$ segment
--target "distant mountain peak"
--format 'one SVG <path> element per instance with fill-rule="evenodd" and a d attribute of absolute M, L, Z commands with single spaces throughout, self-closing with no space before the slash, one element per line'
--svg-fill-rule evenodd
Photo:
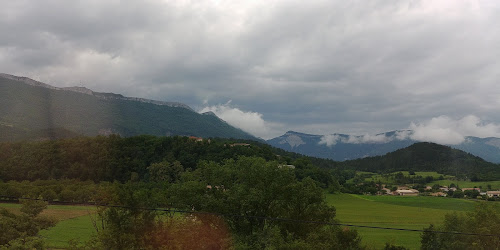
<path fill-rule="evenodd" d="M 319 135 L 316 135 L 304 133 L 293 131 L 287 131 L 283 136 L 295 135 L 298 136 L 313 136 L 315 137 Z"/>
<path fill-rule="evenodd" d="M 0 77 L 24 83 L 32 86 L 41 87 L 52 89 L 59 89 L 59 88 L 43 83 L 29 78 L 27 77 L 18 76 L 2 73 L 0 73 Z"/>

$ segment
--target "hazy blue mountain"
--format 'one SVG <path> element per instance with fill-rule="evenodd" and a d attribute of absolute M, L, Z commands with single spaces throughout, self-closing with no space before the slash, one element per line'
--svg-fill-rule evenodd
<path fill-rule="evenodd" d="M 144 134 L 161 136 L 170 135 L 181 135 L 203 137 L 215 137 L 257 140 L 257 138 L 241 130 L 230 125 L 211 112 L 202 114 L 197 113 L 185 104 L 173 102 L 165 102 L 125 96 L 119 94 L 94 92 L 89 89 L 81 87 L 58 88 L 24 77 L 19 77 L 6 74 L 0 74 L 0 140 L 49 139 L 71 137 L 78 135 L 98 135 L 119 134 L 123 136 L 130 136 Z"/>
<path fill-rule="evenodd" d="M 480 157 L 490 162 L 496 163 L 500 163 L 500 139 L 492 137 L 486 138 L 471 137 L 467 137 L 465 142 L 461 144 L 455 145 L 450 145 L 451 147 L 459 149 L 472 154 Z"/>
<path fill-rule="evenodd" d="M 289 131 L 283 135 L 266 141 L 271 145 L 289 151 L 315 157 L 326 158 L 338 161 L 350 160 L 367 157 L 383 155 L 409 146 L 417 142 L 408 138 L 409 129 L 400 131 L 393 131 L 370 136 L 365 135 L 357 136 L 343 134 L 321 135 L 313 135 Z M 480 157 L 489 162 L 500 163 L 500 138 L 487 138 L 467 137 L 464 143 L 457 145 L 448 145 L 454 148 L 459 149 Z"/>

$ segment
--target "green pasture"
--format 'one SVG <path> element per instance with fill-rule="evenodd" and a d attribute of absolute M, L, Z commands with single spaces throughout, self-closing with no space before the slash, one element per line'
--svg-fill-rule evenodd
<path fill-rule="evenodd" d="M 68 242 L 71 240 L 76 240 L 82 242 L 87 242 L 96 231 L 93 225 L 91 215 L 85 215 L 78 217 L 69 219 L 58 222 L 55 226 L 47 230 L 40 231 L 40 235 L 46 239 L 46 246 L 50 248 L 64 248 L 68 247 Z"/>
<path fill-rule="evenodd" d="M 372 196 L 345 194 L 326 194 L 327 202 L 337 208 L 337 217 L 341 223 L 370 226 L 416 229 L 422 229 L 432 224 L 441 224 L 445 214 L 452 212 L 462 212 L 472 210 L 476 202 L 468 200 L 439 197 L 427 197 L 421 196 L 413 197 L 391 196 Z M 43 213 L 59 220 L 56 226 L 40 233 L 46 239 L 47 247 L 52 248 L 64 248 L 68 246 L 68 241 L 74 239 L 84 242 L 90 239 L 95 230 L 91 218 L 94 207 L 76 206 L 60 206 L 50 205 Z M 363 239 L 363 243 L 374 249 L 382 249 L 387 242 L 408 247 L 412 249 L 418 249 L 420 245 L 420 233 L 391 230 L 382 230 L 363 228 L 353 228 L 359 232 Z M 0 204 L 0 206 L 14 211 L 20 208 L 20 204 Z"/>
<path fill-rule="evenodd" d="M 363 175 L 367 176 L 364 181 L 373 181 L 377 182 L 379 181 L 385 184 L 394 184 L 394 175 L 400 172 L 404 174 L 402 175 L 408 176 L 421 176 L 425 178 L 425 177 L 430 176 L 437 180 L 440 176 L 443 176 L 445 180 L 446 179 L 453 179 L 454 177 L 455 176 L 441 174 L 437 172 L 415 172 L 415 175 L 410 175 L 408 171 L 399 171 L 391 173 L 385 174 L 380 174 L 369 172 L 367 172 L 359 171 L 355 173 L 358 175 Z"/>
<path fill-rule="evenodd" d="M 427 184 L 427 185 L 431 186 L 435 184 L 438 184 L 442 186 L 450 186 L 451 183 L 458 184 L 460 188 L 465 188 L 482 187 L 485 191 L 490 184 L 492 190 L 500 190 L 500 181 L 483 181 L 475 182 L 459 180 L 455 180 L 455 176 L 449 175 L 445 175 L 435 172 L 415 172 L 415 176 L 420 176 L 424 177 L 431 176 L 436 180 Z M 394 180 L 393 177 L 395 173 L 402 172 L 405 176 L 409 176 L 409 171 L 401 171 L 396 172 L 387 174 L 380 174 L 369 172 L 359 171 L 355 173 L 358 175 L 363 175 L 367 176 L 364 181 L 373 181 L 377 182 L 379 181 L 384 184 L 394 184 Z M 444 180 L 437 180 L 441 175 L 444 177 Z"/>
<path fill-rule="evenodd" d="M 342 223 L 359 225 L 385 227 L 412 229 L 422 229 L 432 224 L 438 224 L 442 223 L 445 214 L 452 212 L 460 212 L 472 210 L 474 206 L 474 202 L 465 200 L 439 197 L 420 197 L 384 196 L 369 196 L 345 194 L 327 194 L 327 202 L 337 208 L 337 217 Z M 386 242 L 404 246 L 413 249 L 419 249 L 420 245 L 420 232 L 414 232 L 390 230 L 383 230 L 363 228 L 355 228 L 361 235 L 365 244 L 376 249 L 382 249 Z"/>
<path fill-rule="evenodd" d="M 477 202 L 469 200 L 443 197 L 419 196 L 409 196 L 405 197 L 399 196 L 379 196 L 357 195 L 353 195 L 356 197 L 372 201 L 393 205 L 414 207 L 423 208 L 439 209 L 443 209 L 449 211 L 469 211 L 473 210 Z"/>
<path fill-rule="evenodd" d="M 438 184 L 442 186 L 450 186 L 451 183 L 453 183 L 461 188 L 465 188 L 482 187 L 482 190 L 486 190 L 489 184 L 493 190 L 500 190 L 500 181 L 482 181 L 476 182 L 466 181 L 448 180 L 444 179 L 446 180 L 441 180 L 435 181 L 429 184 L 430 185 Z"/>
<path fill-rule="evenodd" d="M 58 223 L 54 227 L 41 231 L 40 235 L 46 239 L 46 246 L 50 248 L 64 248 L 68 246 L 68 240 L 79 240 L 82 242 L 88 241 L 95 231 L 91 218 L 91 214 L 95 211 L 95 207 L 89 206 L 80 206 L 58 205 L 49 205 L 42 213 L 42 215 L 49 216 L 57 219 Z M 0 203 L 0 207 L 8 210 L 12 212 L 17 213 L 21 207 L 21 204 Z"/>
<path fill-rule="evenodd" d="M 447 175 L 441 174 L 437 172 L 415 172 L 415 175 L 413 176 L 421 176 L 425 177 L 430 176 L 436 179 L 442 176 L 445 178 L 453 178 L 454 176 Z M 401 172 L 406 176 L 410 176 L 409 171 L 397 171 L 400 172 Z M 397 173 L 397 172 L 392 173 L 394 174 Z"/>

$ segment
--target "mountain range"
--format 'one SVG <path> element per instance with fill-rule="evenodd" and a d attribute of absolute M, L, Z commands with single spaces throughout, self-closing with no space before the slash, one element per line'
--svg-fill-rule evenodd
<path fill-rule="evenodd" d="M 259 140 L 259 139 L 241 130 L 230 125 L 211 112 L 200 114 L 184 104 L 175 102 L 165 102 L 132 97 L 126 97 L 120 94 L 95 92 L 87 88 L 79 87 L 59 88 L 24 77 L 20 77 L 6 74 L 0 74 L 0 141 L 52 139 L 70 137 L 81 135 L 88 136 L 116 134 L 127 136 L 146 134 L 159 136 L 178 135 L 202 137 L 214 137 Z"/>
<path fill-rule="evenodd" d="M 315 157 L 331 159 L 337 161 L 343 161 L 382 155 L 410 146 L 418 141 L 410 139 L 411 130 L 402 130 L 383 133 L 372 136 L 364 135 L 360 136 L 343 134 L 317 135 L 306 134 L 292 131 L 288 131 L 283 135 L 266 141 L 271 145 L 289 151 Z M 500 163 L 500 139 L 491 137 L 489 138 L 481 138 L 468 136 L 463 143 L 455 145 L 446 145 L 454 148 L 459 149 L 480 157 L 487 161 L 495 163 Z"/>
<path fill-rule="evenodd" d="M 232 138 L 258 141 L 262 140 L 240 129 L 233 127 L 210 112 L 200 114 L 185 104 L 176 102 L 166 102 L 134 97 L 126 97 L 120 94 L 95 92 L 83 87 L 73 87 L 59 88 L 27 78 L 0 73 L 0 141 L 33 140 L 53 139 L 80 136 L 88 136 L 118 134 L 125 137 L 146 134 L 158 136 L 180 135 L 187 136 Z M 267 143 L 275 147 L 304 155 L 341 161 L 383 155 L 409 146 L 419 141 L 411 140 L 410 129 L 383 133 L 372 136 L 365 135 L 359 136 L 343 134 L 314 135 L 290 131 L 281 136 L 268 140 Z M 500 138 L 489 138 L 467 137 L 463 143 L 449 146 L 472 154 L 494 163 L 500 163 Z"/>

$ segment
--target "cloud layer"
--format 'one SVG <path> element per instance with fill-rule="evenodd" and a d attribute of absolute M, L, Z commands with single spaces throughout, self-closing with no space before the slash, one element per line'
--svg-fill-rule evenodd
<path fill-rule="evenodd" d="M 308 2 L 291 0 L 263 1 L 198 1 L 158 0 L 138 1 L 56 0 L 38 1 L 18 0 L 14 1 L 0 0 L 0 64 L 3 72 L 30 77 L 57 86 L 84 86 L 94 90 L 167 101 L 179 101 L 195 107 L 203 107 L 205 99 L 212 103 L 223 103 L 230 98 L 244 115 L 244 110 L 255 112 L 253 122 L 257 127 L 259 114 L 270 123 L 287 124 L 260 134 L 279 135 L 290 129 L 316 134 L 343 133 L 372 134 L 407 127 L 410 121 L 421 121 L 438 116 L 463 117 L 472 114 L 494 123 L 500 123 L 500 89 L 498 83 L 500 72 L 500 31 L 500 2 L 456 0 L 451 1 L 417 0 L 396 1 L 358 0 L 351 1 L 323 0 Z M 445 130 L 446 137 L 457 136 Z M 415 123 L 416 130 L 426 124 Z"/>
<path fill-rule="evenodd" d="M 274 128 L 281 125 L 268 123 L 262 118 L 262 114 L 256 112 L 246 111 L 231 106 L 230 101 L 225 104 L 221 104 L 212 106 L 207 106 L 200 110 L 200 113 L 208 112 L 212 112 L 225 121 L 231 125 L 239 128 L 247 132 L 262 138 L 266 139 L 270 139 L 272 134 L 275 134 Z"/>
<path fill-rule="evenodd" d="M 459 144 L 465 141 L 465 136 L 472 136 L 484 138 L 485 137 L 500 137 L 500 124 L 482 122 L 478 117 L 471 115 L 455 120 L 446 116 L 442 116 L 434 118 L 426 122 L 420 123 L 412 123 L 409 128 L 414 131 L 410 138 L 419 141 L 429 141 L 444 144 L 451 144 L 449 145 Z"/>
<path fill-rule="evenodd" d="M 408 139 L 418 141 L 432 142 L 449 145 L 456 145 L 465 142 L 467 136 L 472 136 L 481 138 L 492 137 L 500 137 L 500 124 L 482 122 L 477 116 L 470 115 L 459 119 L 455 119 L 445 116 L 441 116 L 433 118 L 427 121 L 417 123 L 412 122 L 407 130 L 398 131 L 394 134 L 389 136 L 385 134 L 369 135 L 368 134 L 359 136 L 351 135 L 345 137 L 335 134 L 322 136 L 319 143 L 330 147 L 339 142 L 352 144 L 367 143 L 384 143 L 396 140 L 406 140 Z"/>

